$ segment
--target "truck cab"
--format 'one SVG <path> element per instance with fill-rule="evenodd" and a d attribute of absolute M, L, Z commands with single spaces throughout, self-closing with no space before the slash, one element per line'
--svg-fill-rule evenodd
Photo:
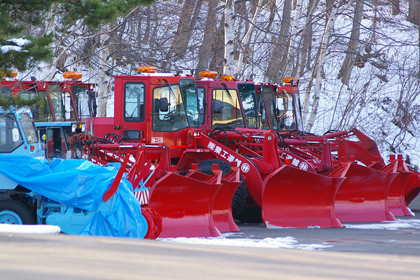
<path fill-rule="evenodd" d="M 271 130 L 281 133 L 288 133 L 295 131 L 302 130 L 303 127 L 301 115 L 301 108 L 299 98 L 299 92 L 297 78 L 283 78 L 283 85 L 279 86 L 278 85 L 261 83 L 256 86 L 257 92 L 257 96 L 261 96 L 264 102 L 265 106 L 270 122 Z"/>
<path fill-rule="evenodd" d="M 1 90 L 3 94 L 8 94 L 19 95 L 25 99 L 31 99 L 39 95 L 41 101 L 30 107 L 32 112 L 36 128 L 40 131 L 40 135 L 46 135 L 45 142 L 47 146 L 46 151 L 47 158 L 59 157 L 63 157 L 70 152 L 70 157 L 79 157 L 83 154 L 75 148 L 72 142 L 73 136 L 85 131 L 85 124 L 80 121 L 80 117 L 87 114 L 86 111 L 88 97 L 88 93 L 93 91 L 95 85 L 78 81 L 83 76 L 79 73 L 75 72 L 65 72 L 62 76 L 68 80 L 60 81 L 37 81 L 34 77 L 29 81 L 22 81 L 15 79 L 0 80 Z"/>
<path fill-rule="evenodd" d="M 255 83 L 251 80 L 238 80 L 232 76 L 224 75 L 217 79 L 218 73 L 211 71 L 204 71 L 199 73 L 202 79 L 197 81 L 198 89 L 207 100 L 203 103 L 211 105 L 205 108 L 206 112 L 206 122 L 204 122 L 203 129 L 206 131 L 211 131 L 215 129 L 225 130 L 233 129 L 245 133 L 250 130 L 262 134 L 269 131 L 270 127 L 267 113 L 263 105 L 261 96 L 256 94 L 256 90 Z"/>
<path fill-rule="evenodd" d="M 41 140 L 39 134 L 34 125 L 31 110 L 27 107 L 17 109 L 13 107 L 6 109 L 0 107 L 0 157 L 11 155 L 24 156 L 28 156 L 40 159 L 45 157 L 44 145 Z M 16 182 L 10 179 L 0 172 L 0 224 L 29 224 L 34 223 L 35 202 L 27 195 L 29 191 L 21 186 Z"/>
<path fill-rule="evenodd" d="M 96 117 L 92 120 L 94 135 L 100 137 L 114 133 L 128 140 L 149 144 L 165 144 L 169 146 L 171 158 L 179 158 L 187 146 L 188 132 L 191 128 L 200 127 L 201 121 L 198 106 L 198 94 L 195 80 L 192 75 L 179 73 L 173 74 L 162 73 L 156 74 L 156 67 L 144 66 L 138 68 L 139 74 L 131 76 L 115 76 L 114 117 Z M 86 119 L 87 124 L 90 131 L 90 122 Z"/>

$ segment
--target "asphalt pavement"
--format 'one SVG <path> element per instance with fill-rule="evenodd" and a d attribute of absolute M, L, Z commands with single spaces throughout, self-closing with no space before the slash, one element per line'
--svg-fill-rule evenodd
<path fill-rule="evenodd" d="M 29 279 L 34 280 L 57 279 L 63 280 L 108 279 L 266 279 L 420 279 L 420 229 L 410 228 L 388 230 L 343 228 L 333 229 L 268 229 L 259 224 L 247 225 L 239 225 L 243 233 L 231 234 L 225 238 L 241 238 L 260 239 L 292 236 L 300 243 L 313 244 L 327 244 L 332 246 L 319 251 L 309 251 L 293 249 L 242 247 L 170 243 L 161 241 L 118 238 L 72 236 L 60 234 L 56 235 L 37 235 L 6 233 L 0 234 L 0 279 L 9 280 Z M 410 206 L 416 216 L 407 219 L 420 219 L 420 199 L 416 199 Z"/>
<path fill-rule="evenodd" d="M 396 217 L 399 223 L 403 224 L 402 227 L 394 227 L 395 222 L 386 223 L 343 223 L 344 228 L 313 228 L 303 229 L 283 228 L 279 229 L 269 228 L 265 228 L 263 224 L 239 224 L 241 232 L 227 236 L 227 238 L 251 238 L 258 239 L 284 237 L 292 237 L 297 240 L 299 244 L 316 244 L 330 246 L 321 249 L 326 251 L 392 254 L 400 256 L 405 256 L 409 255 L 416 256 L 420 256 L 420 195 L 410 204 L 410 208 L 415 216 Z M 417 228 L 413 227 L 404 227 L 411 223 L 417 225 Z"/>

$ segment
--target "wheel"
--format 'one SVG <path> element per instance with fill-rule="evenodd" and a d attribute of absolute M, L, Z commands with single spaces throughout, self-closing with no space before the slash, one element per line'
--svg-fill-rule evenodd
<path fill-rule="evenodd" d="M 245 207 L 244 207 L 242 212 L 241 212 L 238 220 L 243 223 L 262 223 L 261 212 L 262 211 L 260 206 L 256 204 L 252 197 L 248 196 L 246 202 Z"/>
<path fill-rule="evenodd" d="M 247 193 L 246 202 L 242 211 L 239 216 L 238 220 L 243 223 L 262 223 L 262 211 L 261 207 L 254 201 L 254 199 L 248 194 Z M 259 169 L 257 165 L 251 159 L 247 157 L 249 159 L 250 159 L 253 164 L 257 169 L 259 172 Z"/>
<path fill-rule="evenodd" d="M 29 208 L 24 204 L 15 200 L 10 199 L 6 200 L 0 200 L 0 224 L 35 224 L 35 218 Z"/>
<path fill-rule="evenodd" d="M 143 215 L 147 222 L 148 228 L 148 230 L 144 239 L 156 239 L 161 234 L 162 230 L 162 219 L 155 209 L 154 209 L 147 207 L 141 207 L 142 215 Z"/>
<path fill-rule="evenodd" d="M 247 193 L 247 189 L 245 183 L 242 181 L 241 185 L 237 189 L 232 199 L 232 215 L 235 220 L 239 219 L 241 213 L 245 205 Z M 200 162 L 198 165 L 198 169 L 202 172 L 209 175 L 213 174 L 212 171 L 212 164 L 219 164 L 219 168 L 222 172 L 222 176 L 223 176 L 232 171 L 228 163 L 218 159 L 210 159 Z"/>

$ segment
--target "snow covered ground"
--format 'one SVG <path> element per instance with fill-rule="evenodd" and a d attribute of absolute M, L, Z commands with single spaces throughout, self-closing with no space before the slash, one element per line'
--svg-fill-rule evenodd
<path fill-rule="evenodd" d="M 293 237 L 287 236 L 288 237 L 266 238 L 262 239 L 242 238 L 237 238 L 233 239 L 225 238 L 230 234 L 226 234 L 222 237 L 212 238 L 173 238 L 157 239 L 165 242 L 184 243 L 190 244 L 205 245 L 228 246 L 250 247 L 273 248 L 287 248 L 291 249 L 312 250 L 322 250 L 323 248 L 332 247 L 331 245 L 321 244 L 299 244 L 297 240 Z"/>
<path fill-rule="evenodd" d="M 410 229 L 420 229 L 420 219 L 400 219 L 396 221 L 378 223 L 366 224 L 345 224 L 343 225 L 347 228 L 356 229 L 367 229 L 371 230 L 373 229 L 380 230 L 389 230 Z"/>
<path fill-rule="evenodd" d="M 227 246 L 253 247 L 270 248 L 285 248 L 307 250 L 322 250 L 329 247 L 334 247 L 326 243 L 316 244 L 301 244 L 292 236 L 282 237 L 258 239 L 250 238 L 228 238 L 238 234 L 236 233 L 223 234 L 223 237 L 211 238 L 173 238 L 157 239 L 164 242 L 184 243 L 189 244 L 204 245 Z M 420 219 L 398 219 L 397 221 L 376 223 L 356 224 L 342 224 L 348 229 L 384 230 L 389 230 L 394 231 L 402 229 L 416 229 L 420 230 Z"/>
<path fill-rule="evenodd" d="M 186 238 L 182 237 L 178 238 L 159 238 L 158 241 L 165 242 L 190 244 L 199 245 L 222 246 L 250 247 L 271 248 L 282 248 L 306 250 L 322 250 L 333 246 L 326 243 L 314 244 L 300 244 L 296 238 L 290 236 L 282 237 L 269 237 L 261 239 L 251 238 L 237 238 L 244 234 L 242 233 L 225 233 L 222 237 L 210 238 Z M 346 229 L 371 230 L 384 230 L 395 231 L 403 229 L 411 229 L 420 230 L 420 219 L 398 219 L 397 221 L 376 223 L 354 224 L 344 224 Z M 48 225 L 18 225 L 0 224 L 0 233 L 14 233 L 37 234 L 56 234 L 60 233 L 60 229 L 58 226 Z"/>
<path fill-rule="evenodd" d="M 53 225 L 20 225 L 4 224 L 0 224 L 0 233 L 16 233 L 37 234 L 57 234 L 61 231 L 60 227 Z"/>

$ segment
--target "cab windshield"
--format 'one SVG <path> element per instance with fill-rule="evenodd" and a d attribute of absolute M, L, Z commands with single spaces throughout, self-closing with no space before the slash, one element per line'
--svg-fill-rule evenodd
<path fill-rule="evenodd" d="M 35 128 L 33 121 L 29 116 L 27 113 L 22 113 L 20 116 L 21 123 L 25 137 L 26 138 L 28 143 L 37 143 L 38 141 L 38 135 Z"/>
<path fill-rule="evenodd" d="M 32 107 L 30 108 L 33 112 L 34 116 L 34 120 L 39 121 L 53 121 L 53 117 L 47 93 L 46 91 L 31 91 L 23 90 L 19 93 L 22 98 L 27 99 L 31 99 L 39 95 L 41 99 L 36 108 Z"/>
<path fill-rule="evenodd" d="M 23 139 L 21 134 L 14 114 L 0 114 L 0 153 L 10 153 L 18 147 L 23 144 Z"/>
<path fill-rule="evenodd" d="M 64 109 L 65 113 L 64 116 L 66 121 L 77 121 L 75 105 L 71 97 L 71 93 L 68 91 L 63 91 L 63 97 Z"/>
<path fill-rule="evenodd" d="M 90 113 L 88 105 L 89 104 L 88 87 L 86 86 L 71 86 L 71 91 L 72 91 L 75 104 L 76 111 L 79 118 L 86 118 L 90 117 Z"/>
<path fill-rule="evenodd" d="M 22 97 L 29 99 L 33 98 L 36 94 L 40 96 L 41 99 L 36 108 L 34 111 L 34 120 L 39 121 L 52 121 L 54 120 L 49 101 L 47 92 L 45 91 L 38 91 L 38 93 L 34 92 L 25 91 L 20 93 Z"/>
<path fill-rule="evenodd" d="M 258 128 L 259 126 L 257 119 L 257 112 L 256 103 L 255 88 L 254 84 L 239 84 L 238 87 L 239 92 L 241 99 L 247 125 L 247 127 L 252 128 Z"/>
<path fill-rule="evenodd" d="M 217 89 L 213 90 L 212 111 L 212 128 L 232 128 L 245 127 L 242 112 L 238 95 L 237 91 L 234 89 Z"/>
<path fill-rule="evenodd" d="M 50 95 L 52 109 L 54 113 L 55 119 L 57 121 L 61 121 L 65 120 L 65 115 L 63 99 L 61 88 L 61 86 L 57 84 L 50 84 L 48 85 L 49 97 Z"/>
<path fill-rule="evenodd" d="M 175 84 L 171 85 L 169 84 L 163 86 L 155 87 L 153 90 L 153 102 L 152 106 L 153 112 L 153 131 L 175 131 L 189 127 L 188 123 L 186 111 L 182 93 L 179 84 Z"/>
<path fill-rule="evenodd" d="M 198 109 L 198 104 L 199 104 L 197 87 L 195 81 L 190 79 L 183 79 L 179 81 L 180 88 L 184 102 L 186 112 L 188 121 L 190 126 L 199 126 L 200 122 L 199 114 Z"/>
<path fill-rule="evenodd" d="M 264 98 L 263 94 L 259 93 L 257 93 L 256 96 L 257 100 L 258 112 L 258 122 L 259 128 L 263 129 L 264 130 L 270 130 L 270 124 L 268 119 L 267 110 L 267 109 L 264 102 Z"/>
<path fill-rule="evenodd" d="M 275 112 L 274 100 L 274 96 L 272 87 L 263 87 L 263 93 L 266 105 L 266 109 L 268 114 L 272 129 L 276 129 L 277 125 L 277 120 Z"/>
<path fill-rule="evenodd" d="M 277 130 L 295 130 L 297 129 L 295 112 L 295 108 L 294 104 L 293 95 L 289 93 L 283 93 L 285 94 L 276 95 L 275 100 L 275 110 L 277 118 Z"/>

